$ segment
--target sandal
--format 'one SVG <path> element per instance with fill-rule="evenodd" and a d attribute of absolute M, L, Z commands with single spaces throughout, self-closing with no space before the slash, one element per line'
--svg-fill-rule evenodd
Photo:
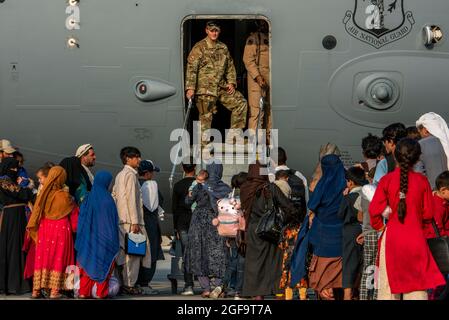
<path fill-rule="evenodd" d="M 58 291 L 60 290 L 51 290 L 49 298 L 53 300 L 60 299 L 64 296 Z"/>
<path fill-rule="evenodd" d="M 142 295 L 142 290 L 136 287 L 131 287 L 123 286 L 122 288 L 125 294 L 132 295 Z"/>
<path fill-rule="evenodd" d="M 333 289 L 329 288 L 331 289 L 324 289 L 320 292 L 319 293 L 319 298 L 322 300 L 335 300 L 334 294 L 333 293 Z"/>
<path fill-rule="evenodd" d="M 31 299 L 38 299 L 42 298 L 42 295 L 40 290 L 33 290 L 31 297 Z"/>

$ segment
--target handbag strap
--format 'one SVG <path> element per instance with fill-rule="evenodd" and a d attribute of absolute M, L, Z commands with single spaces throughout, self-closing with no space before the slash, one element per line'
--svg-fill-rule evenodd
<path fill-rule="evenodd" d="M 442 237 L 441 236 L 437 226 L 436 222 L 434 218 L 432 218 L 432 225 L 436 235 L 437 235 L 438 238 Z"/>
<path fill-rule="evenodd" d="M 269 183 L 267 187 L 269 188 L 270 194 L 270 195 L 268 199 L 265 204 L 265 208 L 266 210 L 270 208 L 271 209 L 275 208 L 274 209 L 278 210 L 278 206 L 274 197 L 274 190 L 273 183 Z"/>

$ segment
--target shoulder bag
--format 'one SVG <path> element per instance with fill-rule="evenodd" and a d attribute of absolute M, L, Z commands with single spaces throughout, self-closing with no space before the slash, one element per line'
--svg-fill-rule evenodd
<path fill-rule="evenodd" d="M 284 221 L 282 212 L 275 202 L 275 200 L 273 197 L 273 189 L 270 183 L 270 196 L 265 203 L 265 213 L 260 219 L 255 231 L 259 238 L 274 244 L 276 245 L 280 242 L 282 238 Z"/>

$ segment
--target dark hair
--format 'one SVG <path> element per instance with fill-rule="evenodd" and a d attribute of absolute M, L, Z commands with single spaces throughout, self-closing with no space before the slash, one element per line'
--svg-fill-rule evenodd
<path fill-rule="evenodd" d="M 415 140 L 419 140 L 421 137 L 417 127 L 413 126 L 411 126 L 406 128 L 407 136 L 407 138 L 410 138 Z"/>
<path fill-rule="evenodd" d="M 416 140 L 408 138 L 404 138 L 398 142 L 394 154 L 400 168 L 400 200 L 398 208 L 398 217 L 400 222 L 403 223 L 405 218 L 406 212 L 406 196 L 408 189 L 408 175 L 409 171 L 418 160 L 421 154 L 421 150 L 420 145 Z"/>
<path fill-rule="evenodd" d="M 346 179 L 353 182 L 354 184 L 358 186 L 362 186 L 366 184 L 367 182 L 365 178 L 365 172 L 363 168 L 357 167 L 353 166 L 355 167 L 350 167 L 350 168 L 346 170 L 345 175 Z"/>
<path fill-rule="evenodd" d="M 284 170 L 280 170 L 275 173 L 275 179 L 278 180 L 282 178 L 288 178 L 289 176 L 288 171 Z"/>
<path fill-rule="evenodd" d="M 369 159 L 376 159 L 381 155 L 383 146 L 382 141 L 380 138 L 369 133 L 368 136 L 364 137 L 362 140 L 362 151 L 364 156 Z"/>
<path fill-rule="evenodd" d="M 40 172 L 41 172 L 43 176 L 47 177 L 49 172 L 51 168 L 47 167 L 43 166 L 45 167 L 41 167 L 36 171 L 36 175 Z"/>
<path fill-rule="evenodd" d="M 130 146 L 129 146 L 121 149 L 120 153 L 120 157 L 123 164 L 126 164 L 127 160 L 127 158 L 130 158 L 141 157 L 141 153 L 140 152 L 137 148 Z"/>
<path fill-rule="evenodd" d="M 231 180 L 231 187 L 234 188 L 240 188 L 247 179 L 248 173 L 246 172 L 240 172 L 232 177 Z"/>
<path fill-rule="evenodd" d="M 449 189 L 449 171 L 445 171 L 443 172 L 437 176 L 435 183 L 437 190 L 440 190 L 441 188 L 445 188 Z"/>
<path fill-rule="evenodd" d="M 196 165 L 192 156 L 189 157 L 186 157 L 182 163 L 182 166 L 185 173 L 190 173 L 196 170 Z"/>
<path fill-rule="evenodd" d="M 51 168 L 55 166 L 55 164 L 51 162 L 47 162 L 35 172 L 37 173 L 42 172 L 42 175 L 46 177 L 47 177 Z"/>
<path fill-rule="evenodd" d="M 56 165 L 52 162 L 50 161 L 46 161 L 48 162 L 45 162 L 43 166 L 46 167 L 51 168 L 55 166 Z"/>
<path fill-rule="evenodd" d="M 287 161 L 287 156 L 286 152 L 282 147 L 278 147 L 278 164 L 281 165 L 285 165 Z"/>
<path fill-rule="evenodd" d="M 385 141 L 391 141 L 395 144 L 397 144 L 402 138 L 406 138 L 407 137 L 407 133 L 405 125 L 401 123 L 394 123 L 390 125 L 383 129 L 383 135 L 382 140 Z"/>
<path fill-rule="evenodd" d="M 17 161 L 17 158 L 21 158 L 23 159 L 24 157 L 22 153 L 18 151 L 16 151 L 11 155 L 13 155 L 13 159 L 14 157 Z"/>

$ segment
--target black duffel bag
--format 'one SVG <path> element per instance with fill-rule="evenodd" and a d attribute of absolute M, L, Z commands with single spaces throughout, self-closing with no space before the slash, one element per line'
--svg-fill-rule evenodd
<path fill-rule="evenodd" d="M 270 183 L 270 196 L 265 203 L 265 213 L 261 218 L 257 226 L 255 231 L 258 237 L 264 240 L 277 245 L 281 241 L 283 233 L 284 222 L 284 218 L 282 212 L 276 203 L 275 199 L 273 197 L 273 188 Z"/>
<path fill-rule="evenodd" d="M 441 236 L 434 220 L 433 219 L 432 225 L 437 236 L 436 238 L 431 238 L 427 239 L 428 244 L 431 251 L 434 259 L 440 270 L 444 274 L 449 274 L 449 238 L 446 236 Z"/>

